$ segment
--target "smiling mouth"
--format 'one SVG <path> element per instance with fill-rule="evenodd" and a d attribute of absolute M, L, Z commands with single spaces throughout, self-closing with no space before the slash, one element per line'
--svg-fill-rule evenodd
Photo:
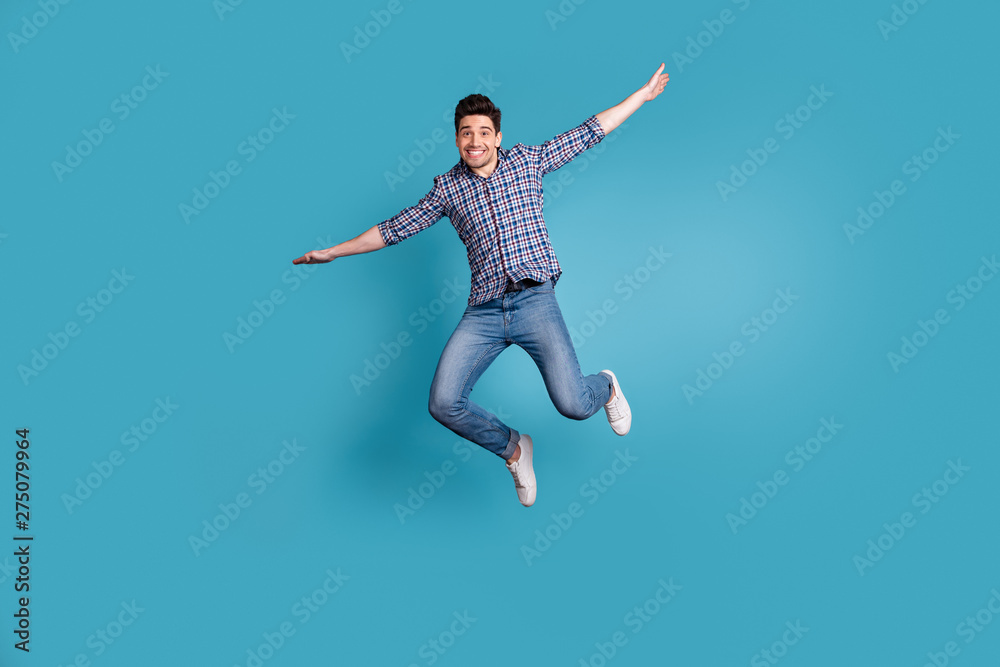
<path fill-rule="evenodd" d="M 484 150 L 467 150 L 467 155 L 472 158 L 476 158 L 480 157 L 484 155 L 486 151 Z"/>

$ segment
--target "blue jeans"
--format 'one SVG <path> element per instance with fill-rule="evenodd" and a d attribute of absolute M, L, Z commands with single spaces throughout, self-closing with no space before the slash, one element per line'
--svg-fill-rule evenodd
<path fill-rule="evenodd" d="M 611 397 L 611 379 L 604 374 L 582 375 L 572 342 L 554 293 L 554 284 L 551 278 L 539 285 L 508 293 L 476 306 L 467 306 L 458 325 L 446 344 L 438 363 L 431 386 L 428 408 L 432 416 L 455 433 L 506 459 L 513 455 L 521 434 L 469 398 L 477 380 L 502 351 L 512 344 L 518 345 L 528 353 L 539 368 L 549 396 L 559 413 L 572 419 L 583 420 L 598 412 Z"/>

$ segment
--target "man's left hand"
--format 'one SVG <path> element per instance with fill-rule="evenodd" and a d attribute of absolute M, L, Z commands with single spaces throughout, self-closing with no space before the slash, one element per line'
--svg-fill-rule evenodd
<path fill-rule="evenodd" d="M 662 73 L 665 67 L 665 63 L 661 63 L 659 68 L 641 90 L 645 93 L 644 101 L 651 101 L 663 91 L 669 79 L 669 73 Z"/>

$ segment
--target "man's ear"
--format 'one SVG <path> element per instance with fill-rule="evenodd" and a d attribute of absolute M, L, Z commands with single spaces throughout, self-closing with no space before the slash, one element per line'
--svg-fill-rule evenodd
<path fill-rule="evenodd" d="M 501 145 L 502 137 L 502 132 L 498 132 L 496 136 L 495 145 L 495 147 L 499 147 Z"/>

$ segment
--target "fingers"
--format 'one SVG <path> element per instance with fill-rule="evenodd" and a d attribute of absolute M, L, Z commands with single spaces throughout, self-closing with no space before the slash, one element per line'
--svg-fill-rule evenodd
<path fill-rule="evenodd" d="M 326 263 L 331 262 L 333 258 L 329 256 L 323 251 L 311 251 L 293 261 L 293 264 L 311 264 Z"/>
<path fill-rule="evenodd" d="M 647 84 L 648 89 L 655 92 L 657 94 L 662 91 L 664 87 L 669 80 L 669 73 L 662 73 L 665 67 L 665 63 L 661 63 L 660 67 L 656 71 Z"/>

